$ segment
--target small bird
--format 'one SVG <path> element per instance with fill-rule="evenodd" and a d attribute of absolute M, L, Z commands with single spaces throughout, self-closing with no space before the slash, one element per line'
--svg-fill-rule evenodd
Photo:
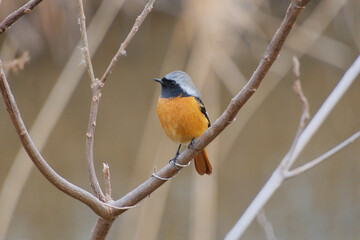
<path fill-rule="evenodd" d="M 175 142 L 180 144 L 174 158 L 170 160 L 174 163 L 177 169 L 176 162 L 182 144 L 191 143 L 187 146 L 194 148 L 192 146 L 194 139 L 202 135 L 207 128 L 210 127 L 210 121 L 204 105 L 200 98 L 200 94 L 194 85 L 190 77 L 184 71 L 175 71 L 168 74 L 161 79 L 155 78 L 153 79 L 161 84 L 161 92 L 157 106 L 157 113 L 162 127 L 169 138 Z M 198 155 L 194 157 L 195 167 L 197 171 L 200 175 L 208 174 L 212 174 L 212 167 L 204 148 Z"/>

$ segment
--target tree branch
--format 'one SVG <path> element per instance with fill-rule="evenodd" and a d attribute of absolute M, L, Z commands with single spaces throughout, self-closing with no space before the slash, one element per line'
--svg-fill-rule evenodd
<path fill-rule="evenodd" d="M 153 7 L 155 0 L 149 0 L 141 14 L 137 17 L 135 23 L 132 28 L 128 35 L 124 41 L 120 46 L 120 47 L 108 66 L 106 70 L 101 78 L 100 82 L 104 83 L 109 76 L 113 70 L 116 64 L 119 60 L 121 57 L 126 55 L 126 49 L 129 44 L 137 32 L 141 25 L 144 20 L 151 11 Z"/>
<path fill-rule="evenodd" d="M 101 96 L 101 89 L 103 86 L 95 77 L 91 59 L 90 52 L 88 44 L 88 40 L 86 26 L 86 18 L 84 12 L 83 4 L 82 0 L 77 0 L 78 5 L 78 9 L 80 24 L 80 29 L 82 41 L 84 45 L 82 49 L 84 55 L 84 59 L 87 70 L 90 77 L 91 82 L 92 94 L 93 92 L 89 119 L 87 132 L 86 136 L 86 156 L 88 173 L 90 181 L 91 186 L 97 197 L 102 201 L 106 201 L 106 197 L 102 191 L 99 182 L 97 178 L 95 169 L 94 164 L 94 159 L 93 150 L 95 129 L 96 125 L 97 114 L 99 101 Z"/>
<path fill-rule="evenodd" d="M 91 59 L 88 43 L 88 40 L 86 26 L 86 18 L 84 12 L 83 4 L 82 0 L 77 0 L 78 5 L 78 9 L 80 24 L 80 28 L 81 36 L 83 43 L 84 47 L 82 49 L 84 56 L 84 58 L 88 73 L 90 77 L 92 83 L 96 82 L 95 81 L 95 77 Z"/>
<path fill-rule="evenodd" d="M 106 197 L 102 191 L 99 182 L 97 178 L 95 169 L 94 164 L 94 156 L 93 152 L 94 138 L 98 108 L 101 95 L 101 90 L 107 77 L 110 75 L 118 60 L 120 59 L 121 55 L 125 55 L 125 50 L 135 35 L 144 20 L 148 14 L 152 9 L 153 4 L 156 0 L 149 0 L 141 14 L 138 16 L 132 29 L 125 40 L 121 45 L 118 51 L 115 56 L 112 60 L 104 74 L 101 81 L 95 78 L 94 71 L 92 66 L 90 53 L 88 43 L 86 28 L 85 17 L 82 0 L 78 0 L 78 8 L 80 20 L 80 29 L 83 42 L 84 45 L 83 50 L 85 61 L 90 78 L 92 83 L 91 86 L 93 95 L 92 98 L 90 113 L 87 132 L 86 136 L 86 154 L 88 174 L 90 179 L 90 183 L 97 197 L 102 201 L 106 201 Z"/>
<path fill-rule="evenodd" d="M 32 140 L 23 122 L 18 108 L 13 95 L 8 84 L 6 77 L 3 70 L 1 60 L 0 62 L 0 90 L 2 94 L 6 108 L 9 114 L 17 132 L 19 136 L 21 142 L 24 148 L 35 165 L 44 176 L 56 187 L 60 190 L 72 197 L 84 203 L 90 207 L 94 212 L 106 219 L 110 218 L 109 217 L 109 208 L 101 203 L 100 201 L 88 192 L 76 186 L 69 182 L 54 171 L 47 163 L 37 149 Z"/>
<path fill-rule="evenodd" d="M 359 131 L 354 134 L 336 146 L 320 156 L 308 162 L 301 166 L 287 172 L 285 175 L 286 178 L 291 178 L 303 173 L 307 171 L 321 163 L 328 158 L 344 148 L 355 141 L 360 137 L 360 131 Z"/>
<path fill-rule="evenodd" d="M 298 140 L 306 125 L 306 121 L 310 119 L 310 107 L 307 99 L 302 90 L 302 88 L 300 78 L 300 64 L 298 58 L 294 56 L 293 59 L 293 71 L 295 78 L 293 85 L 293 89 L 296 95 L 297 95 L 303 106 L 302 114 L 300 118 L 297 132 L 289 151 L 288 151 L 287 155 L 283 159 L 283 163 L 280 164 L 285 167 L 283 168 L 289 169 L 291 164 L 290 160 L 293 152 L 297 144 Z"/>
<path fill-rule="evenodd" d="M 85 63 L 91 82 L 92 94 L 92 98 L 89 118 L 87 131 L 86 136 L 86 158 L 88 173 L 90 181 L 90 184 L 97 197 L 102 201 L 106 201 L 105 196 L 101 189 L 99 182 L 97 178 L 94 163 L 94 158 L 93 149 L 97 115 L 101 95 L 101 91 L 103 84 L 99 80 L 95 78 L 94 71 L 92 65 L 87 36 L 85 17 L 82 0 L 77 0 L 78 5 L 78 9 L 80 21 L 80 29 L 82 41 L 84 45 L 82 49 L 84 56 Z"/>
<path fill-rule="evenodd" d="M 30 0 L 30 1 L 6 17 L 0 24 L 0 34 L 1 34 L 6 31 L 9 27 L 21 17 L 26 14 L 30 13 L 32 9 L 36 7 L 37 5 L 43 1 L 44 0 Z"/>
<path fill-rule="evenodd" d="M 97 114 L 99 107 L 99 103 L 101 95 L 101 89 L 104 85 L 99 80 L 95 78 L 94 70 L 91 61 L 89 46 L 87 35 L 85 19 L 84 6 L 82 0 L 77 0 L 78 5 L 78 9 L 80 21 L 80 26 L 81 38 L 84 45 L 82 49 L 84 57 L 86 68 L 90 77 L 91 82 L 92 96 L 88 126 L 86 136 L 86 164 L 90 181 L 90 184 L 95 194 L 100 200 L 104 202 L 106 201 L 106 197 L 102 191 L 98 180 L 96 174 L 94 163 L 94 140 L 96 124 Z"/>
<path fill-rule="evenodd" d="M 94 140 L 96 125 L 97 114 L 99 106 L 99 102 L 101 97 L 101 90 L 104 85 L 96 78 L 91 85 L 92 93 L 92 97 L 88 127 L 86 135 L 86 153 L 87 167 L 91 185 L 96 195 L 101 201 L 105 201 L 105 196 L 101 189 L 99 182 L 97 178 L 95 169 L 94 164 L 94 156 L 93 152 Z"/>
<path fill-rule="evenodd" d="M 111 227 L 114 220 L 115 219 L 109 220 L 104 220 L 103 218 L 99 217 L 92 231 L 91 235 L 90 240 L 100 240 L 105 239 Z"/>

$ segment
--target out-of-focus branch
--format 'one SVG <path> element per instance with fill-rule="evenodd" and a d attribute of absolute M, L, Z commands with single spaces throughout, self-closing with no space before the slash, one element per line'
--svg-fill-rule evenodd
<path fill-rule="evenodd" d="M 30 60 L 29 52 L 28 51 L 24 51 L 21 56 L 10 61 L 4 63 L 3 66 L 5 72 L 9 71 L 10 70 L 14 73 L 18 73 L 19 71 L 24 69 L 25 64 Z"/>
<path fill-rule="evenodd" d="M 1 60 L 0 63 L 0 90 L 3 97 L 6 108 L 9 114 L 17 132 L 19 136 L 21 142 L 24 148 L 35 165 L 44 176 L 56 187 L 60 190 L 74 198 L 79 200 L 87 205 L 96 213 L 100 216 L 105 218 L 109 218 L 109 208 L 101 203 L 100 201 L 88 192 L 74 185 L 63 178 L 54 171 L 47 163 L 41 155 L 34 144 L 23 122 L 18 108 L 13 95 L 8 84 L 6 77 L 3 70 Z"/>
<path fill-rule="evenodd" d="M 120 46 L 120 47 L 115 55 L 112 59 L 109 65 L 103 75 L 100 81 L 104 83 L 109 76 L 113 70 L 116 64 L 119 60 L 121 57 L 126 55 L 126 49 L 129 44 L 139 29 L 144 20 L 151 11 L 153 7 L 155 0 L 149 0 L 141 14 L 137 17 L 135 23 L 132 28 L 128 35 L 124 41 Z"/>
<path fill-rule="evenodd" d="M 280 27 L 275 34 L 268 47 L 256 70 L 250 79 L 241 91 L 233 98 L 225 111 L 204 134 L 197 139 L 194 143 L 194 147 L 198 150 L 195 153 L 192 149 L 188 149 L 182 152 L 179 156 L 177 162 L 181 164 L 187 164 L 197 153 L 199 151 L 204 148 L 220 134 L 234 119 L 236 115 L 241 108 L 255 92 L 271 66 L 277 58 L 281 48 L 298 17 L 304 7 L 309 1 L 293 0 L 287 11 L 284 19 Z M 122 198 L 116 201 L 115 205 L 119 207 L 133 205 L 140 201 L 161 186 L 165 181 L 152 177 Z M 178 171 L 172 164 L 168 164 L 156 174 L 165 178 L 169 178 L 175 175 Z M 122 212 L 126 210 L 114 210 Z"/>
<path fill-rule="evenodd" d="M 360 131 L 359 131 L 354 134 L 345 140 L 344 141 L 328 151 L 315 159 L 312 160 L 301 166 L 287 172 L 285 175 L 286 178 L 291 178 L 303 173 L 318 165 L 319 164 L 347 146 L 352 143 L 359 138 L 360 138 Z"/>
<path fill-rule="evenodd" d="M 277 240 L 277 239 L 274 232 L 271 222 L 267 219 L 264 209 L 262 209 L 257 215 L 257 220 L 258 222 L 264 230 L 265 234 L 267 240 Z"/>
<path fill-rule="evenodd" d="M 337 104 L 356 78 L 360 73 L 360 55 L 346 72 L 335 88 L 330 94 L 318 111 L 300 135 L 295 137 L 294 144 L 275 170 L 269 179 L 243 214 L 226 236 L 224 240 L 232 240 L 239 239 L 257 215 L 274 193 L 281 185 L 285 179 L 291 177 L 291 173 L 289 176 L 289 170 L 312 137 L 322 124 L 335 106 Z M 314 166 L 322 161 L 318 160 L 312 164 L 305 167 L 306 169 Z M 299 128 L 301 130 L 301 122 Z M 354 140 L 356 139 L 353 134 Z"/>
<path fill-rule="evenodd" d="M 43 1 L 44 0 L 30 0 L 30 1 L 6 17 L 0 24 L 0 34 L 1 34 L 5 31 L 15 22 L 21 17 L 26 14 L 30 13 L 32 9 L 36 7 L 37 5 Z"/>
<path fill-rule="evenodd" d="M 300 118 L 298 127 L 297 132 L 289 151 L 288 151 L 287 155 L 288 156 L 283 158 L 284 163 L 284 168 L 289 169 L 291 164 L 289 160 L 291 159 L 290 157 L 293 152 L 294 149 L 300 136 L 304 129 L 306 124 L 306 121 L 310 119 L 310 107 L 307 99 L 303 92 L 300 79 L 300 64 L 298 59 L 295 55 L 293 58 L 293 71 L 295 78 L 293 85 L 293 89 L 295 93 L 298 97 L 302 104 L 303 105 L 302 114 Z"/>
<path fill-rule="evenodd" d="M 301 132 L 305 127 L 306 122 L 310 117 L 310 107 L 307 99 L 302 90 L 302 88 L 300 78 L 300 64 L 298 59 L 295 55 L 293 58 L 293 66 L 294 64 L 293 71 L 295 76 L 295 80 L 293 84 L 293 89 L 294 91 L 298 96 L 303 105 L 303 109 L 301 119 L 300 117 L 299 132 Z"/>

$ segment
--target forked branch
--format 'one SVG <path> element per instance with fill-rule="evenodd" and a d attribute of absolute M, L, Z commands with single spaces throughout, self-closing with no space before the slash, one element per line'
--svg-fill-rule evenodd
<path fill-rule="evenodd" d="M 35 165 L 44 176 L 56 187 L 60 190 L 72 197 L 84 203 L 90 207 L 94 212 L 106 219 L 110 218 L 109 217 L 109 208 L 101 203 L 98 199 L 88 192 L 69 182 L 58 174 L 49 166 L 40 153 L 37 149 L 30 136 L 24 124 L 15 100 L 8 83 L 5 75 L 3 69 L 1 61 L 0 62 L 0 90 L 2 94 L 6 108 L 14 125 L 19 137 L 22 144 L 24 148 Z"/>
<path fill-rule="evenodd" d="M 86 18 L 84 13 L 84 9 L 82 0 L 77 0 L 78 4 L 78 9 L 80 21 L 80 29 L 82 40 L 84 45 L 83 50 L 85 62 L 91 81 L 92 97 L 88 127 L 86 135 L 86 154 L 88 173 L 90 179 L 90 183 L 96 195 L 101 201 L 105 202 L 108 198 L 102 191 L 98 180 L 96 174 L 94 163 L 94 155 L 93 151 L 94 143 L 94 138 L 96 126 L 97 114 L 99 106 L 101 95 L 101 91 L 104 85 L 106 78 L 110 75 L 112 70 L 115 66 L 121 55 L 125 55 L 125 50 L 135 35 L 142 23 L 146 17 L 151 11 L 153 7 L 155 0 L 149 0 L 141 14 L 137 18 L 133 27 L 128 35 L 124 41 L 121 45 L 117 53 L 110 63 L 104 75 L 101 80 L 95 77 L 88 45 L 88 41 L 86 27 Z M 110 184 L 107 181 L 106 184 Z"/>
<path fill-rule="evenodd" d="M 128 35 L 124 41 L 120 46 L 120 47 L 115 55 L 112 59 L 109 65 L 100 80 L 100 81 L 104 83 L 107 79 L 113 70 L 116 64 L 119 60 L 121 57 L 126 55 L 126 49 L 129 44 L 139 29 L 144 20 L 151 11 L 152 11 L 155 0 L 149 0 L 141 14 L 137 17 L 135 23 L 132 28 Z"/>

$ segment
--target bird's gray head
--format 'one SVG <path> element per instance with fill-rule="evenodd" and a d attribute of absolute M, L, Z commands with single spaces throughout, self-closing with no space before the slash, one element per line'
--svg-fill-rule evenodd
<path fill-rule="evenodd" d="M 160 79 L 155 78 L 154 80 L 162 84 L 162 88 L 160 97 L 163 98 L 171 98 L 176 97 L 180 95 L 183 97 L 186 97 L 191 96 L 200 98 L 200 94 L 197 90 L 192 82 L 191 78 L 184 72 L 182 71 L 175 71 L 168 74 L 164 77 Z"/>

